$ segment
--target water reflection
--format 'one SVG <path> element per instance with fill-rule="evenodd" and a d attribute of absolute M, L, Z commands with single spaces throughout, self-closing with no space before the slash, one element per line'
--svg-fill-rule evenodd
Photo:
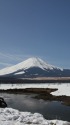
<path fill-rule="evenodd" d="M 25 95 L 21 94 L 12 94 L 0 93 L 0 96 L 4 97 L 4 98 L 8 105 L 8 107 L 11 107 L 17 109 L 21 111 L 25 111 L 32 112 L 32 113 L 37 112 L 43 114 L 43 116 L 47 119 L 59 119 L 63 120 L 70 121 L 70 107 L 62 105 L 60 102 L 54 102 L 54 101 L 52 102 L 41 100 L 42 99 L 38 100 L 31 97 L 35 96 L 31 94 L 32 95 L 24 94 Z"/>

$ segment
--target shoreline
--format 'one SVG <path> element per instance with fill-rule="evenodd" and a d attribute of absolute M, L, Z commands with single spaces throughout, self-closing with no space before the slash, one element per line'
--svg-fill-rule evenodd
<path fill-rule="evenodd" d="M 51 88 L 28 88 L 24 89 L 10 89 L 4 90 L 0 90 L 0 93 L 4 93 L 15 94 L 38 94 L 34 96 L 36 97 L 32 97 L 36 99 L 41 99 L 49 101 L 59 101 L 63 104 L 67 106 L 70 106 L 70 96 L 60 95 L 62 96 L 56 96 L 51 94 L 51 93 L 56 91 L 59 89 Z"/>

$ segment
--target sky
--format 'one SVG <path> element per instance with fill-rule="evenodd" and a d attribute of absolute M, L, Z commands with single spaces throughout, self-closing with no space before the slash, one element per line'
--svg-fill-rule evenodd
<path fill-rule="evenodd" d="M 0 0 L 0 69 L 9 66 L 16 64 L 28 58 L 33 57 L 38 57 L 51 64 L 62 68 L 70 68 L 70 0 Z"/>

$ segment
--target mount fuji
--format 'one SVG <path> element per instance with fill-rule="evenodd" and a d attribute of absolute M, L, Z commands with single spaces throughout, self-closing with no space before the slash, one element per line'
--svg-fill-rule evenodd
<path fill-rule="evenodd" d="M 44 77 L 67 77 L 68 76 L 69 78 L 70 74 L 70 70 L 62 69 L 58 67 L 51 65 L 42 60 L 43 59 L 32 57 L 34 58 L 30 58 L 20 63 L 10 67 L 5 68 L 0 70 L 0 77 L 9 77 L 21 79 L 24 78 L 29 78 Z"/>

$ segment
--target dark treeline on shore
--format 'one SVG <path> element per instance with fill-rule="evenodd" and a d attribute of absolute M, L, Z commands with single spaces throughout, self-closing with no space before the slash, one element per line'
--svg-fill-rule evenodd
<path fill-rule="evenodd" d="M 56 82 L 61 83 L 69 83 L 70 81 L 70 77 L 47 77 L 33 78 L 27 78 L 21 79 L 9 77 L 0 77 L 0 83 L 14 83 L 12 84 L 17 83 L 58 83 Z"/>

